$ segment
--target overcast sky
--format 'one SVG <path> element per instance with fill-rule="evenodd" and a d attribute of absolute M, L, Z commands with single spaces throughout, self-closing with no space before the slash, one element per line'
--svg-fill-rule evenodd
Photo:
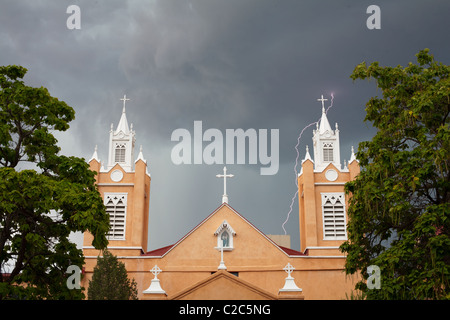
<path fill-rule="evenodd" d="M 280 234 L 296 189 L 294 168 L 297 138 L 303 127 L 321 118 L 321 104 L 316 100 L 323 94 L 328 100 L 334 92 L 334 102 L 327 115 L 332 127 L 339 122 L 342 161 L 350 158 L 351 146 L 371 138 L 375 132 L 370 123 L 364 123 L 365 104 L 371 96 L 379 95 L 374 82 L 361 81 L 353 82 L 349 77 L 357 63 L 379 61 L 381 65 L 406 65 L 420 49 L 429 48 L 437 61 L 450 64 L 449 19 L 450 1 L 388 1 L 218 0 L 90 1 L 0 0 L 0 65 L 22 65 L 28 69 L 25 81 L 27 85 L 48 87 L 50 94 L 74 107 L 76 117 L 68 131 L 57 135 L 63 154 L 90 158 L 97 144 L 100 159 L 107 162 L 109 131 L 112 122 L 116 128 L 122 109 L 121 97 L 125 94 L 132 100 L 127 103 L 127 117 L 136 132 L 136 157 L 141 144 L 151 177 L 149 250 L 175 243 L 221 204 L 224 183 L 214 176 L 222 171 L 223 165 L 173 165 L 170 154 L 176 143 L 170 140 L 174 129 L 184 128 L 193 133 L 194 120 L 202 121 L 203 129 L 216 128 L 225 133 L 225 129 L 280 129 L 280 167 L 277 175 L 267 176 L 260 175 L 261 164 L 227 165 L 228 171 L 236 176 L 228 181 L 229 204 L 266 234 Z M 286 226 L 294 249 L 299 249 L 298 203 L 296 198 L 294 209 Z M 381 30 L 369 30 L 366 25 L 368 5 L 377 4 L 381 10 Z M 81 8 L 81 29 L 68 30 L 66 22 L 70 15 L 65 12 L 70 4 Z M 300 141 L 300 158 L 304 158 L 306 145 L 312 148 L 312 126 L 304 134 Z"/>

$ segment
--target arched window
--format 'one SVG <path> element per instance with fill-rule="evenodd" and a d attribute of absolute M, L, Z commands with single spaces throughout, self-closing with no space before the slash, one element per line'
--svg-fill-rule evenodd
<path fill-rule="evenodd" d="M 126 147 L 125 149 L 125 144 L 117 144 L 115 150 L 115 162 L 120 163 L 126 162 L 125 161 L 125 153 Z"/>

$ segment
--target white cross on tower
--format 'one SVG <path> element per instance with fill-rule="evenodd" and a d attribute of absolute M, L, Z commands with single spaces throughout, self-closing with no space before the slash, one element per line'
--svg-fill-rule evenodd
<path fill-rule="evenodd" d="M 124 94 L 124 97 L 119 100 L 122 100 L 123 102 L 123 112 L 125 112 L 125 107 L 126 101 L 128 101 L 132 99 L 127 99 L 126 96 L 126 94 Z"/>
<path fill-rule="evenodd" d="M 217 174 L 216 177 L 225 179 L 224 180 L 224 193 L 222 199 L 222 203 L 228 203 L 228 198 L 226 190 L 226 177 L 231 178 L 235 176 L 232 174 L 226 174 L 227 170 L 225 165 L 223 171 L 224 172 L 222 176 L 222 174 Z"/>
<path fill-rule="evenodd" d="M 324 101 L 328 101 L 328 99 L 324 99 L 323 95 L 321 95 L 321 99 L 317 99 L 317 101 L 321 101 L 322 103 L 322 112 L 325 112 L 324 103 Z"/>
<path fill-rule="evenodd" d="M 291 273 L 296 269 L 289 263 L 282 269 L 284 270 L 288 273 L 288 277 L 291 277 Z"/>
<path fill-rule="evenodd" d="M 151 272 L 155 277 L 154 279 L 157 279 L 158 274 L 162 272 L 162 270 L 156 265 L 150 270 Z"/>

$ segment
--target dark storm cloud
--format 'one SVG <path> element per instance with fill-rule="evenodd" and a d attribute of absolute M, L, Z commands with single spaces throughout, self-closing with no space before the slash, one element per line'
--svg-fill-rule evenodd
<path fill-rule="evenodd" d="M 89 158 L 97 144 L 100 158 L 106 161 L 110 123 L 117 125 L 122 107 L 120 99 L 125 93 L 132 100 L 127 103 L 127 116 L 137 132 L 137 148 L 142 144 L 152 178 L 150 209 L 150 249 L 174 243 L 220 204 L 222 191 L 220 181 L 214 176 L 222 170 L 221 165 L 172 165 L 170 152 L 175 143 L 170 141 L 171 132 L 179 127 L 193 131 L 193 120 L 202 120 L 204 128 L 280 129 L 280 170 L 276 176 L 259 176 L 260 165 L 229 165 L 228 170 L 236 175 L 229 183 L 230 204 L 265 233 L 280 233 L 295 189 L 294 165 L 297 136 L 304 126 L 319 119 L 321 107 L 317 99 L 322 93 L 329 99 L 333 91 L 335 97 L 334 105 L 327 114 L 331 124 L 339 123 L 341 142 L 341 161 L 350 157 L 350 147 L 370 138 L 375 131 L 364 121 L 364 106 L 370 97 L 379 94 L 373 82 L 352 82 L 349 76 L 358 63 L 378 61 L 383 65 L 406 65 L 421 48 L 429 47 L 438 61 L 449 63 L 449 44 L 447 40 L 449 3 L 445 1 L 302 1 L 298 0 L 108 1 L 4 1 L 0 2 L 0 65 L 19 64 L 29 69 L 26 81 L 30 85 L 47 87 L 53 95 L 70 104 L 76 110 L 76 118 L 68 132 L 58 135 L 63 153 Z M 366 26 L 366 9 L 372 3 L 381 7 L 381 30 L 368 30 Z M 73 3 L 81 7 L 81 30 L 66 29 L 67 7 Z M 298 249 L 298 208 L 296 201 L 287 229 L 292 236 L 293 247 Z M 312 148 L 312 127 L 303 135 L 299 150 L 302 159 L 307 144 Z"/>

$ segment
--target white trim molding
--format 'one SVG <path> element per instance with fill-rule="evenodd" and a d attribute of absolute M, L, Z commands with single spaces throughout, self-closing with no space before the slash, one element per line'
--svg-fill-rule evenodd
<path fill-rule="evenodd" d="M 139 250 L 144 251 L 142 247 L 134 246 L 107 246 L 107 249 L 120 250 Z M 86 249 L 95 249 L 95 247 L 91 246 L 84 246 L 81 248 Z"/>
<path fill-rule="evenodd" d="M 339 249 L 339 246 L 326 246 L 318 247 L 312 246 L 314 247 L 306 247 L 305 251 L 309 249 L 313 250 L 322 249 Z"/>
<path fill-rule="evenodd" d="M 96 185 L 101 186 L 134 186 L 134 183 L 99 183 Z"/>
<path fill-rule="evenodd" d="M 343 186 L 347 183 L 345 182 L 316 182 L 313 184 L 318 185 L 341 185 Z"/>

